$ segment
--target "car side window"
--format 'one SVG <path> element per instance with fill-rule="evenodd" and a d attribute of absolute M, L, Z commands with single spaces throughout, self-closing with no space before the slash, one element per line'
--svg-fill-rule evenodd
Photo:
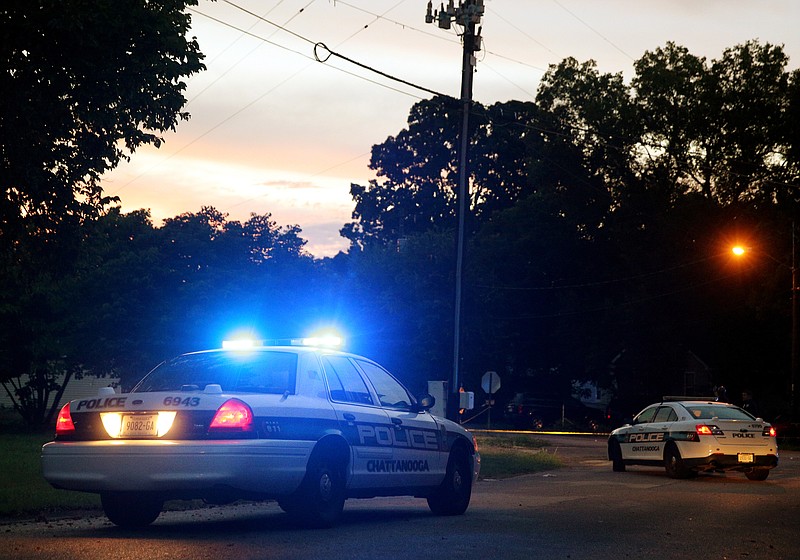
<path fill-rule="evenodd" d="M 677 420 L 677 415 L 671 407 L 663 406 L 658 408 L 657 412 L 653 421 L 657 423 L 662 422 L 673 422 Z"/>
<path fill-rule="evenodd" d="M 373 400 L 363 378 L 352 362 L 347 357 L 333 356 L 324 356 L 323 360 L 329 387 L 331 399 L 335 401 L 362 404 L 374 404 Z"/>
<path fill-rule="evenodd" d="M 635 424 L 648 423 L 653 422 L 658 406 L 651 406 L 643 411 L 635 418 L 634 422 Z"/>
<path fill-rule="evenodd" d="M 393 377 L 387 371 L 372 363 L 360 360 L 356 361 L 372 383 L 378 395 L 381 406 L 390 408 L 407 409 L 411 407 L 412 399 L 406 389 Z"/>

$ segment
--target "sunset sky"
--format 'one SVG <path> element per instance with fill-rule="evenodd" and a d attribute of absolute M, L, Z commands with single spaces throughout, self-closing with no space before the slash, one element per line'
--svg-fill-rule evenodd
<path fill-rule="evenodd" d="M 189 79 L 187 97 L 191 119 L 166 136 L 166 143 L 159 149 L 144 147 L 102 181 L 107 193 L 121 197 L 123 210 L 150 209 L 156 226 L 164 219 L 212 205 L 233 219 L 245 221 L 251 213 L 270 213 L 279 225 L 298 224 L 313 256 L 331 256 L 348 245 L 337 232 L 351 217 L 353 203 L 349 193 L 350 183 L 366 184 L 374 175 L 368 168 L 370 148 L 403 129 L 412 104 L 431 95 L 333 56 L 325 64 L 314 60 L 314 44 L 323 43 L 332 51 L 379 71 L 438 92 L 459 96 L 461 73 L 461 45 L 455 28 L 447 31 L 425 22 L 426 0 L 203 0 L 192 10 L 193 30 L 206 57 L 207 70 Z M 784 46 L 792 69 L 800 68 L 800 0 L 486 0 L 482 28 L 483 43 L 474 80 L 474 100 L 485 104 L 513 100 L 534 101 L 539 80 L 548 66 L 571 56 L 581 61 L 595 59 L 601 72 L 622 72 L 628 82 L 633 74 L 633 63 L 645 53 L 672 41 L 709 60 L 720 58 L 724 50 L 752 39 Z"/>

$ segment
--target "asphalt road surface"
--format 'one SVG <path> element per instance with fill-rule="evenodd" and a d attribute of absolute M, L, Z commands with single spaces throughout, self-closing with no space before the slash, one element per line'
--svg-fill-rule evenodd
<path fill-rule="evenodd" d="M 702 475 L 691 480 L 671 480 L 659 469 L 631 466 L 626 473 L 613 473 L 605 457 L 605 438 L 547 437 L 553 446 L 547 451 L 564 456 L 570 466 L 558 470 L 503 480 L 482 480 L 475 487 L 471 505 L 464 517 L 432 517 L 423 499 L 389 498 L 347 501 L 342 524 L 331 530 L 306 530 L 293 527 L 275 503 L 242 504 L 163 514 L 149 529 L 133 531 L 119 529 L 95 514 L 0 525 L 0 558 L 68 560 L 235 559 L 327 560 L 396 559 L 528 559 L 688 559 L 800 559 L 800 452 L 781 452 L 781 462 L 766 482 L 750 482 L 740 473 Z"/>

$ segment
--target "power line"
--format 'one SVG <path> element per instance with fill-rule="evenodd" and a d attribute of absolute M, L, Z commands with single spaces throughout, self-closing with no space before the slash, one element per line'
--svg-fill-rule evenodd
<path fill-rule="evenodd" d="M 431 94 L 444 97 L 453 97 L 414 83 L 392 75 L 360 62 L 334 51 L 330 50 L 325 44 L 320 42 L 314 45 L 314 56 L 317 61 L 324 63 L 332 56 L 339 58 L 345 61 L 394 81 L 398 82 Z M 320 51 L 324 51 L 323 54 L 323 58 L 320 58 Z M 327 56 L 324 55 L 326 51 Z"/>
<path fill-rule="evenodd" d="M 275 42 L 242 28 L 193 8 L 187 8 L 192 12 L 251 37 L 263 42 L 316 62 L 326 62 L 317 56 L 318 51 L 323 48 L 329 53 L 327 57 L 335 56 L 360 67 L 390 79 L 435 95 L 445 95 L 424 87 L 391 75 L 354 60 L 341 54 L 330 50 L 322 43 L 315 44 L 313 57 Z M 271 88 L 186 144 L 163 160 L 130 180 L 109 194 L 115 195 L 137 180 L 149 173 L 153 169 L 176 156 L 195 143 L 239 115 L 287 82 L 314 64 L 309 64 L 296 72 Z M 389 90 L 418 99 L 421 98 L 410 93 L 352 72 L 336 66 L 324 65 L 330 68 Z M 265 18 L 225 0 L 229 4 L 242 10 L 249 14 L 309 43 L 314 44 L 311 40 Z"/>
<path fill-rule="evenodd" d="M 569 14 L 578 21 L 585 26 L 618 51 L 631 60 L 635 60 L 634 58 L 593 27 L 557 0 L 551 0 L 563 10 Z"/>
<path fill-rule="evenodd" d="M 263 42 L 259 42 L 243 56 L 240 58 L 190 99 L 184 107 L 187 107 L 194 101 L 204 94 L 208 90 L 215 85 L 259 48 L 263 45 Z M 209 61 L 209 65 L 232 47 L 240 40 L 248 34 L 243 32 L 211 61 Z M 285 25 L 296 18 L 316 0 L 310 0 L 306 5 L 290 17 L 283 25 Z M 273 6 L 262 16 L 265 17 L 280 6 L 285 0 L 279 0 L 279 2 Z M 257 20 L 246 30 L 249 32 L 259 24 Z M 276 29 L 270 37 L 277 33 Z"/>

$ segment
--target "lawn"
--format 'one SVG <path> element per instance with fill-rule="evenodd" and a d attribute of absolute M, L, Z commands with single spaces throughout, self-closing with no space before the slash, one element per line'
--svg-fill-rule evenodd
<path fill-rule="evenodd" d="M 22 433 L 20 434 L 0 434 L 0 472 L 4 473 L 0 481 L 0 517 L 28 517 L 32 515 L 73 509 L 98 508 L 100 503 L 98 496 L 84 493 L 56 491 L 43 478 L 41 473 L 40 452 L 42 445 L 52 439 L 52 435 L 37 433 Z"/>

